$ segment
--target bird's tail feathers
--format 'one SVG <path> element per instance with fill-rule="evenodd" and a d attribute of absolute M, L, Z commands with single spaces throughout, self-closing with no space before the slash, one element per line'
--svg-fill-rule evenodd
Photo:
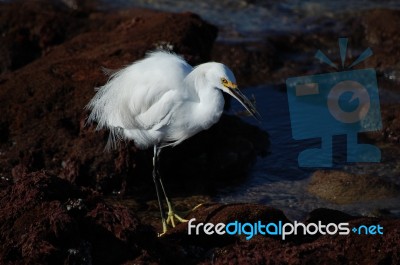
<path fill-rule="evenodd" d="M 108 76 L 112 76 L 113 75 L 119 71 L 121 70 L 119 69 L 112 69 L 104 67 L 101 67 L 101 69 L 104 74 L 104 75 Z"/>
<path fill-rule="evenodd" d="M 110 151 L 116 149 L 120 146 L 121 142 L 124 138 L 123 137 L 123 129 L 119 127 L 112 127 L 114 128 L 110 128 L 110 131 L 108 140 L 106 145 L 105 148 L 106 151 Z"/>

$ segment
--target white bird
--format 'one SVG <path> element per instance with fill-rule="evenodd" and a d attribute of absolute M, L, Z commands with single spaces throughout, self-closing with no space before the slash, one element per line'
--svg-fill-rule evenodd
<path fill-rule="evenodd" d="M 194 68 L 178 55 L 163 50 L 150 53 L 144 58 L 111 75 L 109 81 L 103 86 L 97 89 L 97 93 L 86 107 L 91 110 L 88 120 L 90 122 L 97 122 L 97 129 L 107 128 L 111 131 L 107 147 L 115 147 L 120 139 L 133 140 L 136 146 L 142 150 L 154 146 L 153 169 L 153 178 L 156 188 L 157 196 L 161 214 L 163 233 L 167 232 L 167 224 L 175 225 L 174 217 L 181 222 L 187 221 L 175 214 L 157 170 L 158 158 L 161 148 L 168 146 L 175 146 L 199 132 L 208 129 L 219 120 L 224 108 L 224 100 L 222 92 L 226 92 L 238 100 L 256 119 L 259 115 L 250 101 L 241 93 L 236 84 L 235 76 L 229 68 L 221 63 L 213 62 L 201 64 Z M 164 194 L 168 208 L 168 216 L 166 220 L 159 191 L 159 184 Z"/>

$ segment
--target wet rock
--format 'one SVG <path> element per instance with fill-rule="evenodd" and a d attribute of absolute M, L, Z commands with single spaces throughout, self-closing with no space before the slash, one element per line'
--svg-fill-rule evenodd
<path fill-rule="evenodd" d="M 399 57 L 400 21 L 400 12 L 397 10 L 381 9 L 374 9 L 358 13 L 351 28 L 357 27 L 362 34 L 359 34 L 355 40 L 364 48 L 359 48 L 359 53 L 370 46 L 374 54 L 355 68 L 374 68 L 377 73 L 377 78 L 380 95 L 380 103 L 382 122 L 383 127 L 380 131 L 366 134 L 367 138 L 376 142 L 381 143 L 382 150 L 386 150 L 388 146 L 386 143 L 399 143 L 400 136 L 398 128 L 400 127 L 399 120 L 398 104 L 400 97 L 399 85 L 400 75 L 400 66 L 397 59 Z M 390 150 L 381 153 L 390 153 Z"/>
<path fill-rule="evenodd" d="M 399 55 L 400 39 L 399 27 L 400 17 L 400 13 L 398 10 L 374 9 L 362 14 L 361 21 L 365 31 L 365 37 L 367 44 L 373 48 L 374 55 L 371 59 L 378 69 L 383 70 L 397 66 L 398 62 L 396 59 Z"/>
<path fill-rule="evenodd" d="M 346 204 L 363 201 L 368 201 L 395 197 L 400 195 L 400 188 L 394 184 L 386 181 L 378 176 L 352 174 L 340 171 L 328 170 L 317 170 L 312 176 L 308 188 L 309 192 L 323 199 L 339 204 Z"/>
<path fill-rule="evenodd" d="M 381 110 L 382 119 L 382 123 L 385 125 L 380 135 L 382 137 L 376 138 L 379 140 L 389 142 L 396 144 L 400 144 L 400 111 L 397 104 L 392 104 L 388 105 L 382 106 L 382 112 Z M 377 135 L 372 135 L 372 137 L 373 137 Z"/>
<path fill-rule="evenodd" d="M 60 174 L 60 177 L 69 181 L 72 183 L 76 183 L 77 179 L 80 175 L 79 173 L 80 173 L 79 163 L 76 159 L 72 158 L 70 158 L 65 161 L 62 162 L 62 165 L 63 169 Z"/>
<path fill-rule="evenodd" d="M 328 235 L 304 236 L 300 234 L 284 241 L 277 237 L 262 236 L 258 235 L 247 241 L 243 236 L 193 235 L 188 235 L 187 224 L 182 224 L 170 231 L 161 240 L 177 253 L 183 256 L 181 264 L 191 263 L 196 264 L 333 264 L 339 262 L 345 264 L 354 264 L 358 263 L 369 264 L 396 264 L 400 261 L 398 241 L 400 237 L 399 220 L 392 220 L 351 216 L 338 211 L 326 209 L 316 209 L 304 223 L 321 221 L 322 224 L 344 222 L 349 223 L 349 228 L 357 227 L 361 225 L 375 225 L 380 224 L 384 229 L 383 235 L 358 235 L 352 232 L 347 235 Z M 259 220 L 266 222 L 276 222 L 280 220 L 284 223 L 288 221 L 282 212 L 271 207 L 247 204 L 234 204 L 230 205 L 212 204 L 200 207 L 188 216 L 188 218 L 195 217 L 197 222 L 209 222 L 214 223 L 223 222 L 227 223 L 236 220 L 243 222 L 255 222 Z M 178 259 L 174 262 L 179 264 Z"/>
<path fill-rule="evenodd" d="M 178 225 L 175 229 L 170 230 L 161 240 L 165 243 L 175 248 L 178 253 L 182 253 L 186 259 L 191 258 L 185 262 L 196 263 L 201 263 L 210 259 L 214 260 L 213 256 L 217 256 L 221 253 L 224 253 L 223 249 L 229 248 L 226 246 L 234 246 L 246 242 L 245 235 L 236 236 L 224 235 L 218 235 L 214 233 L 213 235 L 208 235 L 203 232 L 196 235 L 194 229 L 189 236 L 186 222 Z M 251 223 L 261 221 L 265 222 L 267 221 L 276 222 L 281 221 L 284 223 L 289 221 L 280 210 L 265 206 L 250 204 L 230 204 L 226 205 L 220 204 L 206 204 L 200 206 L 186 217 L 189 220 L 195 217 L 196 221 L 192 224 L 203 223 L 211 223 L 215 225 L 219 223 L 228 223 L 236 221 L 243 223 L 249 222 Z M 257 240 L 263 236 L 257 235 L 252 240 Z"/>
<path fill-rule="evenodd" d="M 324 208 L 319 208 L 310 212 L 307 217 L 306 220 L 307 223 L 316 223 L 320 221 L 324 224 L 331 223 L 335 223 L 337 224 L 341 222 L 346 222 L 357 218 L 355 217 L 340 211 Z"/>
<path fill-rule="evenodd" d="M 266 41 L 265 42 L 253 43 L 249 42 L 233 44 L 229 43 L 218 42 L 214 45 L 212 55 L 213 60 L 223 63 L 229 66 L 235 74 L 238 84 L 240 87 L 252 85 L 256 85 L 269 82 L 270 80 L 270 72 L 277 67 L 277 60 L 275 47 Z"/>
<path fill-rule="evenodd" d="M 358 235 L 353 233 L 346 235 L 326 235 L 304 236 L 300 234 L 283 240 L 278 236 L 267 236 L 257 235 L 247 241 L 244 235 L 231 236 L 227 235 L 188 235 L 187 224 L 182 223 L 162 237 L 158 239 L 153 229 L 142 224 L 129 209 L 116 201 L 112 203 L 103 201 L 97 193 L 87 189 L 82 189 L 67 181 L 45 172 L 38 172 L 21 175 L 14 184 L 0 190 L 0 239 L 3 243 L 0 253 L 0 263 L 81 264 L 224 264 L 228 262 L 259 264 L 274 264 L 284 262 L 288 264 L 331 263 L 338 260 L 346 264 L 358 262 L 376 264 L 396 264 L 400 261 L 398 240 L 400 239 L 400 221 L 395 219 L 384 219 L 357 217 L 329 209 L 320 209 L 313 211 L 305 222 L 314 222 L 331 223 L 348 222 L 350 228 L 362 225 L 381 225 L 384 229 L 384 234 L 375 236 Z M 290 222 L 280 210 L 271 207 L 251 204 L 205 204 L 190 213 L 186 218 L 196 218 L 196 222 L 224 223 L 235 222 Z"/>
<path fill-rule="evenodd" d="M 139 245 L 144 245 L 150 240 L 156 238 L 152 229 L 141 224 L 138 220 L 126 207 L 110 205 L 104 202 L 94 193 L 88 190 L 84 191 L 67 181 L 45 172 L 34 173 L 21 175 L 13 185 L 1 190 L 0 207 L 0 238 L 3 243 L 0 252 L 0 260 L 2 264 L 17 263 L 64 264 L 88 264 L 92 263 L 115 264 L 133 258 L 141 253 Z"/>
<path fill-rule="evenodd" d="M 300 244 L 283 243 L 267 238 L 261 241 L 253 241 L 245 242 L 218 249 L 210 259 L 206 260 L 203 264 L 226 264 L 230 262 L 234 262 L 240 264 L 322 264 L 355 264 L 359 263 L 368 264 L 396 264 L 399 260 L 398 250 L 393 251 L 391 246 L 396 245 L 396 240 L 399 240 L 399 230 L 395 225 L 399 225 L 399 221 L 380 221 L 378 222 L 386 228 L 388 232 L 382 236 L 360 236 L 352 234 L 345 236 L 323 236 L 312 242 Z M 350 223 L 350 225 L 371 224 L 375 224 L 379 220 L 359 219 Z"/>
<path fill-rule="evenodd" d="M 400 12 L 397 10 L 381 9 L 375 9 L 359 13 L 359 22 L 363 29 L 363 38 L 365 47 L 370 47 L 373 51 L 374 55 L 362 64 L 363 67 L 372 67 L 376 69 L 378 73 L 378 83 L 380 90 L 382 119 L 383 123 L 383 130 L 377 134 L 369 134 L 368 137 L 377 141 L 384 142 L 399 143 L 400 136 L 398 128 L 400 127 L 398 109 L 399 91 L 398 86 L 400 78 L 400 66 L 397 59 L 400 55 Z"/>
<path fill-rule="evenodd" d="M 209 222 L 214 224 L 221 223 L 228 223 L 236 221 L 243 223 L 247 222 L 252 223 L 259 221 L 264 221 L 276 222 L 281 221 L 285 223 L 289 221 L 282 211 L 272 207 L 260 205 L 243 203 L 233 204 L 226 204 L 210 203 L 208 204 L 200 205 L 186 216 L 187 219 L 195 218 L 197 220 L 193 223 Z M 187 231 L 187 224 L 184 223 L 179 225 L 176 229 L 171 230 L 168 234 L 168 238 L 172 238 L 175 234 L 179 233 L 183 230 Z M 238 237 L 241 240 L 246 240 L 244 235 Z M 203 232 L 202 236 L 207 236 Z M 197 239 L 194 243 L 198 242 Z"/>

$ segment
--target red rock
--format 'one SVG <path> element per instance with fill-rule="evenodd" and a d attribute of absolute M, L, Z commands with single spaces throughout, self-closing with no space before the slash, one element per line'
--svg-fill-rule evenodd
<path fill-rule="evenodd" d="M 338 211 L 324 209 L 320 209 L 310 213 L 310 217 L 306 222 L 315 222 L 320 221 L 324 224 L 331 222 L 337 223 L 342 222 L 348 222 L 350 227 L 362 225 L 373 225 L 380 224 L 384 229 L 383 235 L 357 235 L 352 232 L 348 235 L 343 235 L 291 236 L 288 240 L 284 241 L 276 237 L 257 236 L 247 241 L 243 237 L 231 236 L 229 241 L 223 236 L 187 236 L 187 224 L 182 224 L 167 234 L 163 240 L 180 246 L 182 253 L 196 260 L 196 264 L 312 264 L 398 264 L 400 260 L 400 247 L 397 243 L 400 239 L 400 220 L 392 220 L 350 216 Z M 284 223 L 288 221 L 281 211 L 265 206 L 246 204 L 220 205 L 216 204 L 202 207 L 190 214 L 188 218 L 196 217 L 199 221 L 215 223 L 220 222 L 229 222 L 233 220 L 238 220 L 242 222 L 252 222 L 260 220 L 276 222 L 281 219 Z"/>
<path fill-rule="evenodd" d="M 69 182 L 45 172 L 37 172 L 20 176 L 16 182 L 5 189 L 1 190 L 0 209 L 0 238 L 2 245 L 0 252 L 0 263 L 4 264 L 11 263 L 22 263 L 61 264 L 67 261 L 81 262 L 90 260 L 97 264 L 115 264 L 138 256 L 141 252 L 141 246 L 152 240 L 156 240 L 155 232 L 147 226 L 143 226 L 133 214 L 126 207 L 110 205 L 104 202 L 91 191 L 83 191 Z"/>

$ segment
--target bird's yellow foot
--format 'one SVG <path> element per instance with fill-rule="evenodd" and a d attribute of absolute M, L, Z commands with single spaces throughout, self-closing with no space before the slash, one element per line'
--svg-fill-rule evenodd
<path fill-rule="evenodd" d="M 189 211 L 190 212 L 192 212 L 196 210 L 205 204 L 201 203 L 199 204 Z"/>
<path fill-rule="evenodd" d="M 188 222 L 189 221 L 181 217 L 174 211 L 172 206 L 171 203 L 168 202 L 168 215 L 166 223 L 171 226 L 174 227 L 176 226 L 175 221 L 175 220 L 182 223 L 184 222 Z"/>
<path fill-rule="evenodd" d="M 157 235 L 159 236 L 159 237 L 164 235 L 168 230 L 168 225 L 174 227 L 176 226 L 176 222 L 185 223 L 183 222 L 188 222 L 188 220 L 183 218 L 174 211 L 172 206 L 170 202 L 167 202 L 168 208 L 168 216 L 166 220 L 164 219 L 162 220 L 163 232 Z M 188 213 L 186 212 L 183 214 L 185 215 Z"/>
<path fill-rule="evenodd" d="M 188 220 L 181 217 L 177 214 L 176 213 L 173 209 L 171 205 L 169 203 L 169 209 L 167 221 L 168 226 L 169 224 L 173 227 L 175 227 L 175 220 L 174 220 L 176 217 L 177 221 L 178 221 L 182 223 L 184 222 L 188 222 Z M 201 204 L 199 204 L 192 209 L 188 211 L 182 212 L 180 213 L 185 216 L 192 212 L 196 210 L 200 207 L 204 205 L 203 204 L 202 202 Z"/>
<path fill-rule="evenodd" d="M 184 222 L 188 222 L 188 220 L 181 217 L 177 214 L 174 212 L 169 212 L 168 215 L 167 220 L 167 224 L 172 225 L 170 226 L 174 227 L 176 226 L 175 222 L 177 221 L 182 223 Z"/>
<path fill-rule="evenodd" d="M 171 225 L 169 226 L 175 227 L 176 225 L 176 221 L 181 223 L 188 222 L 188 220 L 184 218 L 183 218 L 174 211 L 172 206 L 171 203 L 167 202 L 168 208 L 168 216 L 166 220 L 164 219 L 162 220 L 163 232 L 158 234 L 159 237 L 163 236 L 168 230 L 168 226 Z M 196 206 L 192 209 L 188 211 L 181 213 L 181 215 L 185 215 L 184 216 L 196 210 L 205 204 L 202 203 Z"/>
<path fill-rule="evenodd" d="M 167 225 L 167 223 L 165 219 L 163 217 L 162 222 L 163 231 L 162 233 L 158 233 L 158 237 L 160 237 L 164 235 L 167 231 L 168 230 Z"/>

